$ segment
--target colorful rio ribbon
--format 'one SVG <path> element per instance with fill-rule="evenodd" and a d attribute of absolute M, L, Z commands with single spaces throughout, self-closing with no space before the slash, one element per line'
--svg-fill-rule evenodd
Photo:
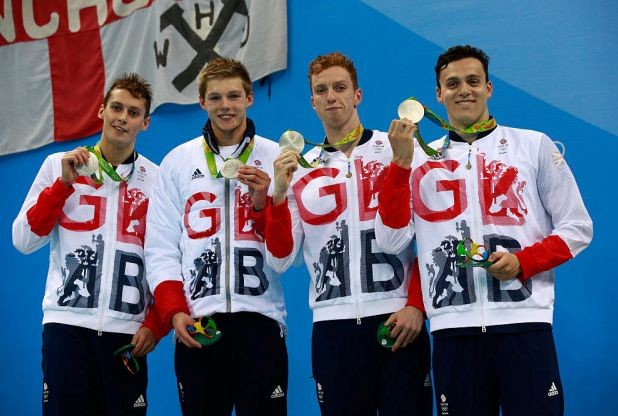
<path fill-rule="evenodd" d="M 459 241 L 456 249 L 457 251 L 457 267 L 490 267 L 493 263 L 488 260 L 490 252 L 486 250 L 484 246 L 476 243 L 471 238 L 467 238 Z M 470 247 L 470 249 L 465 248 L 467 243 Z"/>
<path fill-rule="evenodd" d="M 135 160 L 137 156 L 135 152 L 133 152 L 133 160 L 131 169 L 128 175 L 125 177 L 120 176 L 115 170 L 110 163 L 106 161 L 102 155 L 100 148 L 100 144 L 98 142 L 94 147 L 90 146 L 84 146 L 88 151 L 95 154 L 97 158 L 98 166 L 98 174 L 92 174 L 91 176 L 94 181 L 98 183 L 103 183 L 104 179 L 102 172 L 106 172 L 107 176 L 116 182 L 128 181 L 134 171 L 135 167 Z"/>
<path fill-rule="evenodd" d="M 203 346 L 207 346 L 212 344 L 216 342 L 220 339 L 222 334 L 220 330 L 218 330 L 215 322 L 213 317 L 202 317 L 192 325 L 188 325 L 186 328 L 190 335 Z"/>
<path fill-rule="evenodd" d="M 414 97 L 410 97 L 399 105 L 398 112 L 399 118 L 409 118 L 406 116 L 412 114 L 415 118 L 417 114 L 416 104 L 408 103 L 409 100 L 417 103 L 422 107 L 421 115 L 417 122 L 413 119 L 410 120 L 417 123 L 422 119 L 423 113 L 428 119 L 441 128 L 446 130 L 460 132 L 468 134 L 474 134 L 490 130 L 497 126 L 497 121 L 493 118 L 474 124 L 462 129 L 459 129 L 454 127 L 431 110 Z M 443 153 L 448 147 L 450 143 L 449 135 L 447 135 L 443 144 L 438 150 L 431 148 L 427 144 L 422 138 L 419 130 L 417 130 L 414 135 L 417 139 L 421 147 L 428 156 L 434 157 Z M 415 109 L 410 114 L 409 109 Z M 408 109 L 408 114 L 405 113 Z"/>
<path fill-rule="evenodd" d="M 135 357 L 131 353 L 135 346 L 131 344 L 126 345 L 116 350 L 113 354 L 114 357 L 120 357 L 121 360 L 124 366 L 130 374 L 135 375 L 139 372 L 139 364 Z"/>

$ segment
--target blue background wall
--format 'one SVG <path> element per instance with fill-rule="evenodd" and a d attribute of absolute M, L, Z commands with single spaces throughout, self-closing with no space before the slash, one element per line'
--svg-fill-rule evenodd
<path fill-rule="evenodd" d="M 615 148 L 618 119 L 613 112 L 618 91 L 618 73 L 615 69 L 618 44 L 618 2 L 606 0 L 583 2 L 577 0 L 469 1 L 437 0 L 429 2 L 397 0 L 336 1 L 318 0 L 310 1 L 292 0 L 288 1 L 289 59 L 288 70 L 272 75 L 266 85 L 255 84 L 255 103 L 248 113 L 255 120 L 260 134 L 276 140 L 288 127 L 302 132 L 307 138 L 320 139 L 322 129 L 310 106 L 306 64 L 318 54 L 339 50 L 349 55 L 357 65 L 363 97 L 359 110 L 364 126 L 384 131 L 395 116 L 398 103 L 413 94 L 443 116 L 445 112 L 435 101 L 434 63 L 439 53 L 455 43 L 470 43 L 485 49 L 491 57 L 490 76 L 495 86 L 489 109 L 501 124 L 540 130 L 566 145 L 566 158 L 576 177 L 596 228 L 593 244 L 576 259 L 558 268 L 556 284 L 555 334 L 564 385 L 567 415 L 597 414 L 618 415 L 618 401 L 614 400 L 618 373 L 614 271 L 601 269 L 612 262 L 617 220 L 611 217 L 616 199 L 616 186 L 609 183 L 614 172 L 611 152 Z M 0 176 L 4 181 L 3 214 L 0 219 L 0 260 L 3 270 L 0 282 L 0 314 L 4 319 L 0 340 L 0 413 L 8 415 L 40 414 L 41 380 L 40 360 L 42 303 L 48 254 L 46 247 L 27 257 L 17 252 L 11 245 L 11 224 L 45 155 L 96 142 L 97 136 L 65 144 L 57 144 L 25 153 L 0 157 Z M 289 415 L 318 415 L 310 366 L 311 315 L 307 306 L 308 276 L 303 266 L 286 272 L 284 282 L 288 304 L 290 374 Z M 150 129 L 138 138 L 138 149 L 157 163 L 172 147 L 199 134 L 206 115 L 196 106 L 164 105 L 153 114 Z M 173 370 L 173 343 L 169 335 L 150 356 L 149 415 L 179 415 Z M 440 133 L 427 121 L 420 124 L 425 137 L 435 137 Z M 217 377 L 204 368 L 204 377 Z"/>

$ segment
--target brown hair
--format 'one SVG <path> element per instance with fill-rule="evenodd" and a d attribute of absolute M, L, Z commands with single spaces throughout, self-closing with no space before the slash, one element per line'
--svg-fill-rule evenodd
<path fill-rule="evenodd" d="M 115 79 L 109 89 L 106 93 L 104 99 L 104 107 L 106 107 L 113 89 L 120 89 L 128 91 L 133 97 L 145 100 L 145 113 L 144 118 L 148 117 L 152 101 L 152 92 L 151 85 L 137 73 L 125 73 L 116 79 Z"/>
<path fill-rule="evenodd" d="M 245 66 L 240 61 L 230 58 L 220 57 L 212 60 L 201 70 L 198 76 L 198 84 L 199 96 L 204 99 L 207 87 L 207 82 L 212 79 L 222 79 L 239 77 L 242 81 L 245 92 L 249 96 L 252 92 L 252 86 L 249 74 Z"/>

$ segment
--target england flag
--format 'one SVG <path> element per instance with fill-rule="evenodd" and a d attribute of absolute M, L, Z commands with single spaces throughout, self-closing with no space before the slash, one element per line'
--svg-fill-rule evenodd
<path fill-rule="evenodd" d="M 112 80 L 125 72 L 137 72 L 152 84 L 154 93 L 152 109 L 164 103 L 192 104 L 198 101 L 196 78 L 200 70 L 209 60 L 219 56 L 235 58 L 244 63 L 254 81 L 287 67 L 287 6 L 284 0 L 0 0 L 0 155 L 34 149 L 55 141 L 63 141 L 81 138 L 97 133 L 102 126 L 97 114 L 105 92 Z"/>

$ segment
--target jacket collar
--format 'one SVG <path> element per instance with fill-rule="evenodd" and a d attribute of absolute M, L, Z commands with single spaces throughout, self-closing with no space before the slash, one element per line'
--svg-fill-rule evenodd
<path fill-rule="evenodd" d="M 216 154 L 220 154 L 219 146 L 216 140 L 216 137 L 212 128 L 211 120 L 208 120 L 204 126 L 202 130 L 203 136 L 207 144 L 210 148 Z M 253 122 L 250 118 L 246 118 L 247 124 L 246 129 L 243 135 L 243 139 L 234 153 L 241 147 L 244 148 L 251 140 L 255 135 L 255 126 Z"/>

